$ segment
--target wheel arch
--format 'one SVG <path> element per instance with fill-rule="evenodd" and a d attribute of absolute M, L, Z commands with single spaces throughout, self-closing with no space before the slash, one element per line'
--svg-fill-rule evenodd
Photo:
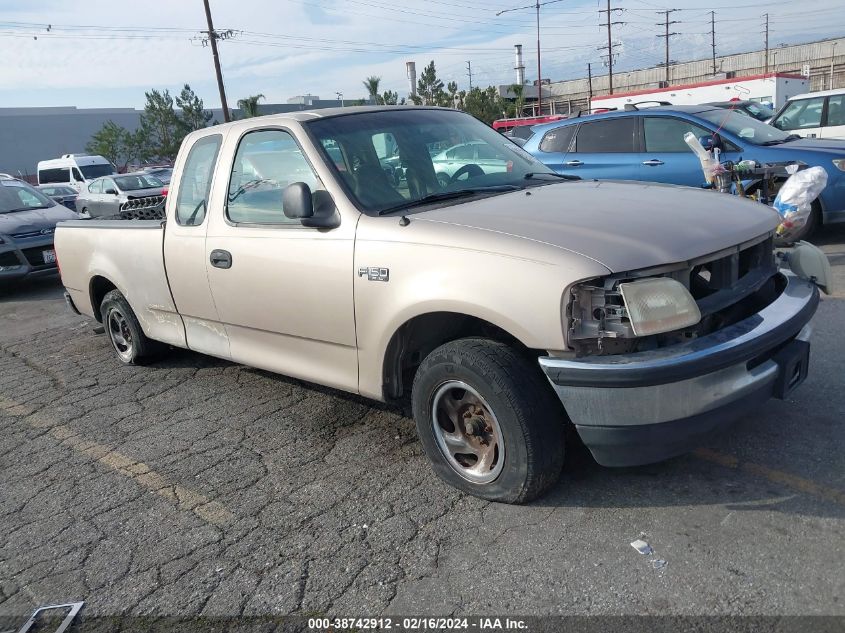
<path fill-rule="evenodd" d="M 506 343 L 524 355 L 540 355 L 540 351 L 531 349 L 517 337 L 504 328 L 478 316 L 456 311 L 429 311 L 412 316 L 403 322 L 392 334 L 385 349 L 382 365 L 382 394 L 385 400 L 396 400 L 402 398 L 409 390 L 416 370 L 427 355 L 441 345 L 459 339 L 471 337 L 481 337 Z"/>
<path fill-rule="evenodd" d="M 102 324 L 102 315 L 100 312 L 100 306 L 106 294 L 113 290 L 119 290 L 116 284 L 104 276 L 99 275 L 93 275 L 89 283 L 89 295 L 91 302 L 92 310 L 96 320 Z"/>

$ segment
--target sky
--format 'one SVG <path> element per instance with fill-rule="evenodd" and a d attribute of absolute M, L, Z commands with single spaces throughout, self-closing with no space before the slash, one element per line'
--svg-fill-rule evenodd
<path fill-rule="evenodd" d="M 262 93 L 267 103 L 283 103 L 295 95 L 312 94 L 329 100 L 341 92 L 346 100 L 365 97 L 362 81 L 371 74 L 382 78 L 381 87 L 406 95 L 405 61 L 416 61 L 418 73 L 433 59 L 440 78 L 468 88 L 467 61 L 471 61 L 473 86 L 509 84 L 515 81 L 513 44 L 523 43 L 527 81 L 536 79 L 536 24 L 531 0 L 210 0 L 216 31 L 232 30 L 232 37 L 218 43 L 230 108 L 239 98 Z M 47 106 L 106 107 L 143 107 L 145 90 L 156 88 L 177 92 L 188 82 L 209 108 L 220 107 L 211 52 L 202 42 L 206 26 L 202 0 L 0 0 L 0 107 Z M 710 57 L 710 9 L 715 11 L 718 54 L 762 49 L 764 13 L 769 12 L 770 47 L 845 35 L 845 0 L 711 0 L 712 4 L 690 0 L 611 0 L 614 21 L 615 67 L 618 71 L 655 66 L 665 58 L 660 11 L 669 8 L 682 9 L 671 14 L 670 59 L 681 61 Z M 592 63 L 594 75 L 606 73 L 598 48 L 608 42 L 598 9 L 606 7 L 606 0 L 541 0 L 541 58 L 544 77 L 554 81 L 586 76 L 586 63 Z M 497 16 L 497 11 L 529 6 Z"/>

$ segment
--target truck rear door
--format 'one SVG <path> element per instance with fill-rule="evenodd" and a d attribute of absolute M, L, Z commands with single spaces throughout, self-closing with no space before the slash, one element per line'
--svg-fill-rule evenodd
<path fill-rule="evenodd" d="M 284 128 L 246 130 L 239 138 L 233 131 L 227 139 L 218 176 L 229 181 L 214 184 L 215 191 L 223 190 L 225 201 L 219 208 L 215 201 L 206 241 L 206 266 L 215 304 L 228 335 L 233 360 L 261 368 L 357 392 L 357 355 L 353 300 L 353 260 L 355 223 L 347 221 L 330 230 L 304 227 L 298 220 L 287 219 L 282 210 L 283 189 L 295 182 L 304 182 L 314 191 L 324 188 L 292 132 Z"/>
<path fill-rule="evenodd" d="M 184 322 L 187 345 L 192 350 L 225 358 L 230 358 L 228 338 L 215 306 L 207 274 L 206 232 L 209 224 L 208 218 L 211 205 L 223 206 L 223 197 L 218 200 L 213 199 L 213 184 L 223 139 L 220 133 L 201 136 L 194 141 L 184 158 L 185 151 L 181 152 L 174 171 L 168 203 L 168 220 L 165 231 L 164 254 L 168 280 L 176 307 Z"/>

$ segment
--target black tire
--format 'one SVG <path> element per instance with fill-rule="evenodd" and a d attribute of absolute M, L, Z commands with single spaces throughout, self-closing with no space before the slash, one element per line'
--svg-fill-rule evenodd
<path fill-rule="evenodd" d="M 445 189 L 451 184 L 451 180 L 449 176 L 445 173 L 436 173 L 436 175 L 438 182 L 443 189 Z"/>
<path fill-rule="evenodd" d="M 492 501 L 511 503 L 525 503 L 539 496 L 556 482 L 561 472 L 564 458 L 565 419 L 562 406 L 535 361 L 522 356 L 506 344 L 479 338 L 466 338 L 447 343 L 437 348 L 424 359 L 415 376 L 412 393 L 412 407 L 420 440 L 436 474 L 447 483 L 469 494 Z M 441 394 L 447 388 L 460 395 L 451 385 L 465 384 L 477 393 L 451 398 L 451 405 L 478 396 L 491 411 L 501 437 L 503 458 L 495 467 L 500 469 L 492 481 L 479 482 L 467 479 L 467 463 L 458 463 L 462 452 L 448 457 L 442 445 L 445 435 L 461 435 L 472 440 L 483 435 L 476 425 L 474 433 L 467 433 L 465 420 L 476 420 L 464 409 L 458 409 L 453 415 L 465 429 L 445 430 L 452 422 L 446 408 L 438 408 L 439 413 L 434 414 L 435 398 L 439 404 L 447 398 Z"/>
<path fill-rule="evenodd" d="M 822 210 L 817 200 L 812 203 L 812 210 L 804 226 L 796 232 L 789 236 L 789 239 L 785 239 L 779 238 L 775 240 L 775 246 L 783 246 L 797 242 L 802 240 L 806 240 L 813 235 L 821 223 Z"/>
<path fill-rule="evenodd" d="M 106 294 L 101 303 L 100 310 L 103 325 L 118 358 L 123 364 L 130 365 L 143 364 L 153 359 L 163 351 L 164 347 L 161 343 L 151 340 L 145 335 L 135 314 L 125 297 L 117 290 L 112 290 Z"/>

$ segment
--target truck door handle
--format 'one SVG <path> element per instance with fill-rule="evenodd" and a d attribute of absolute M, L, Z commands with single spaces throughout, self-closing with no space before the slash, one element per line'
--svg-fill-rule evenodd
<path fill-rule="evenodd" d="M 582 161 L 578 160 L 572 160 L 565 163 L 567 166 L 574 167 L 580 166 L 584 164 Z"/>
<path fill-rule="evenodd" d="M 646 166 L 659 166 L 664 164 L 664 162 L 660 160 L 656 159 L 652 159 L 650 160 L 644 161 L 642 164 Z"/>
<path fill-rule="evenodd" d="M 224 250 L 216 249 L 210 253 L 210 262 L 212 266 L 223 269 L 229 269 L 232 265 L 232 256 L 230 252 Z"/>

